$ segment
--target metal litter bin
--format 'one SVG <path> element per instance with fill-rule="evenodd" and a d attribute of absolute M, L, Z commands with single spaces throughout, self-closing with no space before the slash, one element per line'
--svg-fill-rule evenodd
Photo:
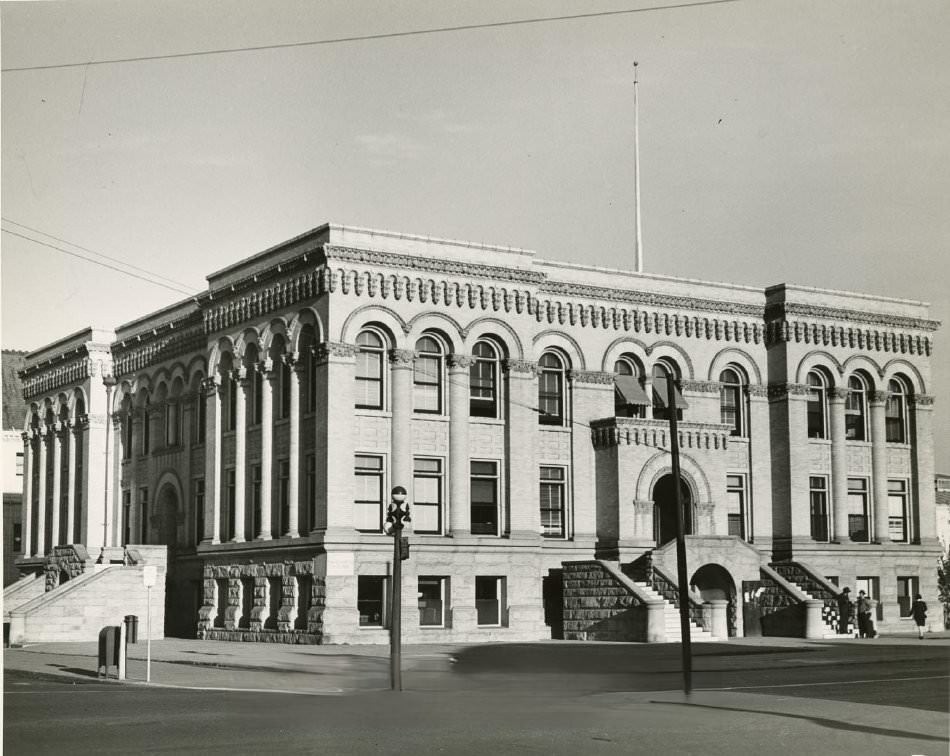
<path fill-rule="evenodd" d="M 125 615 L 124 620 L 126 631 L 126 643 L 137 643 L 138 621 L 138 617 L 135 615 Z"/>

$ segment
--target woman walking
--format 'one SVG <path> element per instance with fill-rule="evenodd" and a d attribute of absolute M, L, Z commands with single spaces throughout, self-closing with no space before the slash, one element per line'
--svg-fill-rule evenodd
<path fill-rule="evenodd" d="M 917 593 L 911 608 L 911 614 L 916 624 L 918 632 L 919 639 L 923 639 L 924 628 L 926 624 L 927 605 L 922 599 L 921 594 Z"/>

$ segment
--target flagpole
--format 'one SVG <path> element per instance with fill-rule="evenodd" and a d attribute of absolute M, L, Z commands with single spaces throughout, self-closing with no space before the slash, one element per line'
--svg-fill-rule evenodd
<path fill-rule="evenodd" d="M 635 137 L 634 171 L 635 175 L 635 230 L 636 272 L 643 273 L 643 251 L 641 227 L 640 192 L 640 169 L 639 146 L 639 120 L 638 97 L 638 62 L 634 61 L 634 111 L 635 121 L 634 125 Z"/>

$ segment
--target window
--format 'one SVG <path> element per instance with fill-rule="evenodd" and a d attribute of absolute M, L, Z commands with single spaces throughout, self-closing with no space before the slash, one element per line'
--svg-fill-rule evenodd
<path fill-rule="evenodd" d="M 624 357 L 614 363 L 615 407 L 615 417 L 629 417 L 644 418 L 646 409 L 651 403 L 642 386 L 642 372 L 632 358 Z"/>
<path fill-rule="evenodd" d="M 207 400 L 203 394 L 199 392 L 195 400 L 196 413 L 197 417 L 194 440 L 196 444 L 204 444 L 206 432 L 207 406 Z M 124 448 L 131 449 L 131 441 L 132 435 L 131 422 L 128 423 L 128 444 L 124 443 Z"/>
<path fill-rule="evenodd" d="M 307 630 L 309 627 L 309 615 L 312 605 L 314 584 L 312 575 L 298 575 L 296 579 L 297 585 L 297 616 L 294 625 L 295 629 Z"/>
<path fill-rule="evenodd" d="M 730 436 L 744 436 L 745 432 L 742 399 L 742 391 L 743 387 L 740 375 L 735 369 L 728 368 L 720 373 L 720 423 L 730 426 Z"/>
<path fill-rule="evenodd" d="M 229 598 L 229 578 L 217 578 L 215 581 L 215 599 L 216 613 L 214 623 L 214 627 L 223 627 Z"/>
<path fill-rule="evenodd" d="M 236 491 L 235 474 L 235 469 L 229 469 L 224 471 L 224 505 L 221 511 L 222 518 L 221 527 L 221 536 L 222 540 L 230 540 L 234 538 L 236 525 L 235 520 Z"/>
<path fill-rule="evenodd" d="M 142 413 L 143 421 L 142 443 L 141 454 L 145 455 L 149 454 L 150 448 L 150 427 L 151 423 L 149 402 L 147 398 L 146 398 Z"/>
<path fill-rule="evenodd" d="M 823 439 L 827 438 L 826 420 L 827 414 L 827 384 L 822 373 L 813 370 L 807 377 L 808 392 L 807 411 L 807 430 L 809 438 Z"/>
<path fill-rule="evenodd" d="M 504 617 L 503 611 L 506 604 L 506 579 L 502 577 L 495 577 L 475 576 L 475 594 L 477 621 L 478 626 L 502 626 Z"/>
<path fill-rule="evenodd" d="M 470 415 L 476 417 L 486 417 L 493 418 L 498 416 L 498 376 L 499 358 L 497 349 L 487 341 L 478 341 L 473 350 L 473 362 L 470 369 Z"/>
<path fill-rule="evenodd" d="M 414 462 L 413 497 L 412 515 L 414 533 L 442 533 L 442 514 L 443 464 L 441 459 L 425 458 L 416 457 Z"/>
<path fill-rule="evenodd" d="M 366 330 L 360 333 L 357 339 L 357 345 L 359 349 L 356 360 L 356 408 L 378 409 L 383 409 L 383 360 L 384 344 L 382 339 L 376 332 Z"/>
<path fill-rule="evenodd" d="M 558 355 L 551 352 L 543 354 L 539 363 L 539 392 L 538 396 L 539 414 L 539 423 L 545 425 L 565 425 L 565 363 Z"/>
<path fill-rule="evenodd" d="M 669 407 L 669 395 L 671 391 L 674 397 L 678 421 L 683 415 L 682 410 L 688 406 L 679 389 L 676 371 L 669 365 L 661 362 L 654 365 L 652 373 L 653 389 L 653 418 L 669 420 L 670 416 Z"/>
<path fill-rule="evenodd" d="M 317 404 L 317 360 L 316 351 L 312 346 L 306 350 L 306 371 L 307 393 L 307 412 L 315 412 Z"/>
<path fill-rule="evenodd" d="M 745 475 L 727 475 L 727 494 L 728 508 L 727 512 L 728 522 L 728 535 L 745 539 L 745 522 L 746 502 Z"/>
<path fill-rule="evenodd" d="M 443 351 L 439 342 L 433 336 L 424 336 L 416 342 L 416 356 L 414 360 L 413 377 L 413 401 L 414 411 L 420 413 L 440 414 L 442 410 L 443 396 Z"/>
<path fill-rule="evenodd" d="M 257 536 L 261 532 L 262 520 L 262 466 L 260 464 L 251 466 L 251 492 L 253 520 L 253 536 Z"/>
<path fill-rule="evenodd" d="M 885 406 L 885 427 L 886 443 L 906 443 L 906 410 L 907 388 L 901 380 L 893 379 L 888 383 L 888 395 Z"/>
<path fill-rule="evenodd" d="M 11 553 L 18 553 L 22 552 L 22 523 L 14 523 L 13 526 L 12 532 Z"/>
<path fill-rule="evenodd" d="M 447 597 L 447 577 L 427 577 L 419 576 L 418 581 L 418 605 L 420 616 L 420 627 L 445 627 L 445 612 Z"/>
<path fill-rule="evenodd" d="M 238 383 L 232 372 L 229 372 L 224 383 L 225 389 L 227 393 L 226 400 L 226 414 L 224 420 L 223 426 L 226 431 L 234 431 L 236 428 L 236 410 Z"/>
<path fill-rule="evenodd" d="M 203 478 L 197 478 L 194 482 L 195 531 L 195 544 L 201 543 L 204 533 L 204 527 L 205 517 L 204 513 L 205 499 L 205 482 Z"/>
<path fill-rule="evenodd" d="M 919 592 L 919 578 L 916 576 L 907 576 L 905 577 L 897 576 L 897 599 L 899 610 L 899 615 L 902 619 L 911 617 L 911 608 L 915 597 Z"/>
<path fill-rule="evenodd" d="M 24 452 L 16 452 L 16 477 L 23 477 L 24 467 Z"/>
<path fill-rule="evenodd" d="M 848 517 L 848 532 L 850 540 L 854 542 L 869 542 L 868 515 L 868 483 L 866 479 L 859 478 L 857 479 L 848 479 L 847 483 L 848 491 L 847 497 Z"/>
<path fill-rule="evenodd" d="M 867 385 L 860 376 L 854 375 L 849 378 L 848 385 L 848 393 L 845 408 L 845 420 L 846 440 L 863 441 L 867 438 L 866 424 Z"/>
<path fill-rule="evenodd" d="M 289 497 L 289 485 L 290 479 L 289 460 L 284 459 L 278 461 L 278 521 L 275 530 L 278 537 L 287 532 L 289 525 L 290 504 Z"/>
<path fill-rule="evenodd" d="M 301 532 L 308 532 L 315 527 L 316 519 L 316 458 L 315 454 L 311 453 L 306 455 L 305 460 L 305 485 L 306 505 L 305 510 L 308 516 L 308 522 L 304 524 L 304 528 Z"/>
<path fill-rule="evenodd" d="M 888 500 L 889 516 L 888 520 L 889 540 L 897 542 L 906 542 L 908 538 L 907 515 L 907 480 L 888 480 Z"/>
<path fill-rule="evenodd" d="M 126 412 L 122 419 L 122 434 L 123 432 L 122 445 L 123 459 L 128 460 L 132 458 L 133 440 L 133 416 L 131 412 Z M 203 442 L 203 431 L 199 436 L 199 440 Z M 202 405 L 205 404 L 199 396 L 198 402 Z"/>
<path fill-rule="evenodd" d="M 485 461 L 471 461 L 471 486 L 470 497 L 471 519 L 471 533 L 478 535 L 498 535 L 499 515 L 498 497 L 499 487 L 497 462 Z"/>
<path fill-rule="evenodd" d="M 291 382 L 293 379 L 292 370 L 290 364 L 286 359 L 279 360 L 279 379 L 278 384 L 279 396 L 279 400 L 277 404 L 279 412 L 279 419 L 285 419 L 290 417 L 290 411 Z"/>
<path fill-rule="evenodd" d="M 375 455 L 363 455 L 357 454 L 355 458 L 355 493 L 354 522 L 357 530 L 378 532 L 382 529 L 383 491 L 383 458 Z"/>
<path fill-rule="evenodd" d="M 123 545 L 128 545 L 131 541 L 131 512 L 132 502 L 130 490 L 122 490 L 122 521 Z"/>
<path fill-rule="evenodd" d="M 264 378 L 262 370 L 259 366 L 255 366 L 252 375 L 253 388 L 252 395 L 252 404 L 254 424 L 261 424 L 263 413 L 263 384 Z"/>
<path fill-rule="evenodd" d="M 880 602 L 880 581 L 878 576 L 858 576 L 855 582 L 855 592 L 856 594 L 862 590 L 865 592 L 868 598 L 877 602 L 875 616 L 877 620 L 883 620 L 883 606 Z"/>
<path fill-rule="evenodd" d="M 148 493 L 148 488 L 143 488 L 140 488 L 140 532 L 141 538 L 140 543 L 144 545 L 148 543 L 149 520 Z"/>
<path fill-rule="evenodd" d="M 359 627 L 384 627 L 386 623 L 386 594 L 387 578 L 383 576 L 366 576 L 360 575 L 358 579 L 358 588 L 357 605 L 359 613 Z"/>
<path fill-rule="evenodd" d="M 829 519 L 827 485 L 827 478 L 820 476 L 811 476 L 809 480 L 810 488 L 810 504 L 811 538 L 816 541 L 829 541 Z"/>
<path fill-rule="evenodd" d="M 540 471 L 540 506 L 541 532 L 544 537 L 561 538 L 565 537 L 565 469 L 560 467 L 541 466 Z"/>

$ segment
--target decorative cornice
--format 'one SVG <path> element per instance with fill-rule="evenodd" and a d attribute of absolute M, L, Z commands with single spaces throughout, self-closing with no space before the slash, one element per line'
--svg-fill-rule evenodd
<path fill-rule="evenodd" d="M 570 380 L 575 383 L 582 383 L 602 385 L 613 385 L 615 377 L 614 373 L 609 372 L 580 370 L 570 369 L 568 373 Z"/>
<path fill-rule="evenodd" d="M 809 392 L 809 388 L 806 384 L 788 383 L 769 383 L 767 393 L 769 399 L 779 399 L 790 395 L 797 396 L 808 396 Z"/>
<path fill-rule="evenodd" d="M 874 328 L 867 328 L 794 320 L 778 320 L 770 320 L 766 325 L 766 344 L 770 346 L 779 343 L 801 343 L 861 350 L 923 355 L 930 356 L 932 349 L 932 339 L 928 336 L 902 333 Z"/>
<path fill-rule="evenodd" d="M 474 362 L 474 359 L 469 355 L 454 353 L 447 354 L 446 360 L 447 364 L 450 369 L 461 369 L 468 370 Z"/>
<path fill-rule="evenodd" d="M 768 397 L 769 393 L 769 388 L 767 385 L 757 384 L 748 384 L 744 386 L 744 390 L 747 395 L 751 397 Z"/>
<path fill-rule="evenodd" d="M 538 366 L 536 362 L 525 360 L 508 358 L 503 361 L 503 367 L 506 372 L 511 373 L 518 373 L 536 375 Z"/>
<path fill-rule="evenodd" d="M 81 383 L 90 376 L 90 358 L 86 353 L 78 357 L 52 367 L 45 365 L 34 366 L 19 373 L 22 382 L 24 398 L 28 400 L 51 393 L 63 387 Z"/>
<path fill-rule="evenodd" d="M 722 385 L 720 382 L 714 381 L 684 380 L 679 381 L 681 390 L 700 393 L 719 393 Z"/>
<path fill-rule="evenodd" d="M 357 346 L 341 342 L 326 341 L 319 344 L 315 347 L 315 355 L 317 363 L 323 363 L 333 358 L 353 359 L 358 354 L 359 350 Z"/>
<path fill-rule="evenodd" d="M 911 395 L 909 398 L 911 404 L 919 406 L 933 406 L 935 397 L 931 395 Z"/>
<path fill-rule="evenodd" d="M 639 446 L 668 449 L 670 440 L 669 425 L 666 421 L 660 420 L 629 418 L 608 418 L 594 421 L 590 424 L 593 444 L 599 448 L 622 445 Z M 717 450 L 726 450 L 731 429 L 727 424 L 681 422 L 678 427 L 679 442 L 682 449 Z"/>
<path fill-rule="evenodd" d="M 776 320 L 787 320 L 789 315 L 810 318 L 818 318 L 868 324 L 885 328 L 908 329 L 935 332 L 941 325 L 940 321 L 903 316 L 873 313 L 857 310 L 798 303 L 778 303 L 767 306 L 765 310 L 765 319 L 769 321 Z"/>
<path fill-rule="evenodd" d="M 189 316 L 142 333 L 124 339 L 113 344 L 112 351 L 114 358 L 114 375 L 119 376 L 126 376 L 186 354 L 205 351 L 206 342 L 199 312 Z"/>
<path fill-rule="evenodd" d="M 388 356 L 390 364 L 395 368 L 412 368 L 416 355 L 415 351 L 403 349 L 390 349 Z"/>

